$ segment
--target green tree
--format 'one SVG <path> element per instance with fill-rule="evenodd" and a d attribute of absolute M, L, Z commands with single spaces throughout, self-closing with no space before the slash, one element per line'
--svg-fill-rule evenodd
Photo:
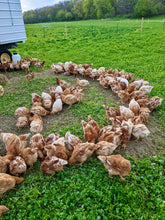
<path fill-rule="evenodd" d="M 55 19 L 57 21 L 65 21 L 66 17 L 65 19 L 65 10 L 64 9 L 60 9 L 57 13 Z"/>
<path fill-rule="evenodd" d="M 135 7 L 135 15 L 138 16 L 149 17 L 154 15 L 157 14 L 157 10 L 158 9 L 154 8 L 153 1 L 151 0 L 138 0 L 138 1 Z"/>
<path fill-rule="evenodd" d="M 93 19 L 97 18 L 96 13 L 96 9 L 94 5 L 94 0 L 84 0 L 83 7 L 84 18 L 87 19 Z"/>
<path fill-rule="evenodd" d="M 83 6 L 84 0 L 80 0 L 76 1 L 76 2 L 74 6 L 74 10 L 73 11 L 77 19 L 83 19 L 84 15 L 83 10 Z"/>
<path fill-rule="evenodd" d="M 114 9 L 111 4 L 109 0 L 94 0 L 94 4 L 96 8 L 97 17 L 98 19 L 103 18 L 111 17 L 114 16 Z"/>

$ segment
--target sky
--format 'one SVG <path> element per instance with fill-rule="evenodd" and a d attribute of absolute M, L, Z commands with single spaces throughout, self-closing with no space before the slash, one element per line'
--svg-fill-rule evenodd
<path fill-rule="evenodd" d="M 21 0 L 22 11 L 25 11 L 33 9 L 40 8 L 47 6 L 51 6 L 55 4 L 56 3 L 57 3 L 61 0 Z"/>

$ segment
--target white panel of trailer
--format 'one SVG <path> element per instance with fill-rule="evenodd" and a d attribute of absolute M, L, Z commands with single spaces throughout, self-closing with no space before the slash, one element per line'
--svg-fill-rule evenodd
<path fill-rule="evenodd" d="M 22 12 L 20 0 L 0 0 L 0 43 L 1 45 L 4 44 L 21 42 L 25 42 L 26 40 L 26 35 L 24 25 Z"/>

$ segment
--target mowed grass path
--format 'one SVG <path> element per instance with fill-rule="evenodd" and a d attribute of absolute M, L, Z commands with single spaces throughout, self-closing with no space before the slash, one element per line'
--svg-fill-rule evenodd
<path fill-rule="evenodd" d="M 110 179 L 103 165 L 95 158 L 89 158 L 88 161 L 78 168 L 74 165 L 64 168 L 64 172 L 58 173 L 50 180 L 48 175 L 42 173 L 39 169 L 40 165 L 40 160 L 36 163 L 33 170 L 28 170 L 23 183 L 17 186 L 15 190 L 10 191 L 0 200 L 0 204 L 8 206 L 10 212 L 4 213 L 2 219 L 43 219 L 87 219 L 91 220 L 100 219 L 150 219 L 159 220 L 165 219 L 165 189 L 164 185 L 165 179 L 164 171 L 165 163 L 164 157 L 157 157 L 156 155 L 150 158 L 144 157 L 144 160 L 138 160 L 127 155 L 126 158 L 130 160 L 132 168 L 131 172 L 124 182 L 117 177 Z M 45 69 L 49 69 L 52 63 L 71 61 L 78 64 L 93 63 L 95 69 L 103 66 L 107 69 L 111 68 L 121 70 L 134 73 L 135 77 L 143 78 L 149 81 L 154 88 L 150 96 L 156 95 L 165 99 L 165 76 L 164 59 L 165 41 L 165 27 L 163 22 L 150 21 L 146 20 L 143 25 L 143 32 L 141 32 L 141 21 L 133 20 L 112 21 L 89 21 L 73 22 L 67 23 L 68 37 L 65 37 L 65 23 L 51 23 L 49 27 L 45 27 L 45 35 L 42 24 L 26 25 L 27 40 L 25 44 L 19 44 L 17 51 L 23 57 L 40 57 L 40 59 L 46 61 Z M 65 118 L 59 122 L 57 121 L 47 134 L 51 132 L 59 132 L 62 136 L 68 130 L 82 138 L 83 136 L 81 124 L 77 124 L 78 118 L 86 120 L 88 113 L 103 126 L 106 121 L 105 111 L 101 107 L 104 100 L 103 94 L 98 95 L 97 90 L 90 88 L 88 97 L 93 97 L 91 101 L 76 105 L 69 111 L 68 118 L 71 114 L 71 120 Z M 19 104 L 29 106 L 32 91 L 40 93 L 42 90 L 53 82 L 52 78 L 41 79 L 37 78 L 30 84 L 25 79 L 21 79 L 19 86 L 15 85 L 14 91 L 8 91 L 5 96 L 1 98 L 0 114 L 11 115 Z M 165 125 L 165 102 L 152 113 Z M 13 75 L 26 75 L 23 72 L 15 73 L 14 71 Z M 67 124 L 67 121 L 72 121 L 75 117 L 75 123 Z M 5 105 L 9 105 L 5 112 L 4 110 Z M 114 105 L 116 103 L 108 103 Z"/>

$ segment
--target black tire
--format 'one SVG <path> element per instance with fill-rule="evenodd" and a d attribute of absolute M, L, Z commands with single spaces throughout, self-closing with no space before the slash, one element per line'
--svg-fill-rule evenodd
<path fill-rule="evenodd" d="M 11 52 L 6 49 L 2 49 L 1 51 L 0 49 L 0 63 L 2 63 L 11 62 L 12 60 L 12 54 L 10 53 Z"/>

